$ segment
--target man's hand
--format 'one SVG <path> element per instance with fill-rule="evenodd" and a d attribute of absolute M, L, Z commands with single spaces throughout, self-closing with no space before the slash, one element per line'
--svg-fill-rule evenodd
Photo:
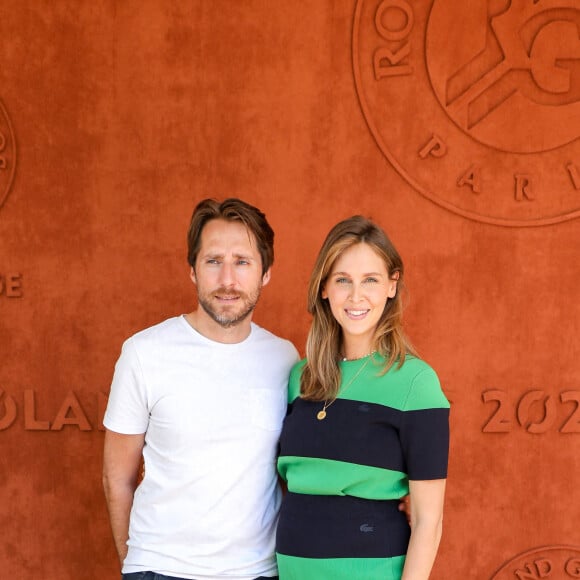
<path fill-rule="evenodd" d="M 405 512 L 406 517 L 409 524 L 411 523 L 411 512 L 410 495 L 407 495 L 400 499 L 399 507 L 398 505 L 399 512 L 400 511 Z"/>

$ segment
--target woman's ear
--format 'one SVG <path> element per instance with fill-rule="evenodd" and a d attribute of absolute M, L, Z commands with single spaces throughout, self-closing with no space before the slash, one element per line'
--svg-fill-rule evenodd
<path fill-rule="evenodd" d="M 394 272 L 392 276 L 391 275 L 389 280 L 388 297 L 390 298 L 394 298 L 396 294 L 397 288 L 397 283 L 401 274 L 397 271 L 395 272 Z"/>

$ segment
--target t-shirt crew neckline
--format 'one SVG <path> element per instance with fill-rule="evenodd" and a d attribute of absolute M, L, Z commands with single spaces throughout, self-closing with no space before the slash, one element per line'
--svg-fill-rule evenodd
<path fill-rule="evenodd" d="M 186 318 L 186 314 L 183 314 L 178 317 L 183 325 L 199 340 L 208 344 L 215 346 L 219 345 L 225 348 L 230 348 L 240 346 L 248 343 L 252 339 L 254 334 L 255 324 L 252 322 L 250 326 L 250 331 L 247 337 L 240 342 L 230 343 L 225 343 L 213 340 L 209 338 L 202 334 L 198 331 L 188 322 Z"/>

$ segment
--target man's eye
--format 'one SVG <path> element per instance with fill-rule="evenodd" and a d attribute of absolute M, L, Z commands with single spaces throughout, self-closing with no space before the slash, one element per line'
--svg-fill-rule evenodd
<path fill-rule="evenodd" d="M 237 263 L 239 265 L 248 265 L 249 263 L 249 261 L 247 260 L 238 260 Z"/>

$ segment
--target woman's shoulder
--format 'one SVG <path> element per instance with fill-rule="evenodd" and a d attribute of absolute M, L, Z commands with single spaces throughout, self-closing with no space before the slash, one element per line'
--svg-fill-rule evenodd
<path fill-rule="evenodd" d="M 423 359 L 416 355 L 412 354 L 406 354 L 403 362 L 400 368 L 405 370 L 407 372 L 416 374 L 424 371 L 428 371 L 435 372 L 433 368 Z M 399 363 L 395 363 L 395 367 L 397 367 Z"/>
<path fill-rule="evenodd" d="M 377 368 L 367 371 L 374 378 L 368 382 L 364 392 L 370 402 L 374 402 L 403 411 L 448 406 L 447 401 L 442 391 L 438 376 L 432 367 L 422 359 L 414 355 L 407 354 L 403 362 L 397 361 L 385 372 L 377 372 Z M 375 357 L 376 365 L 386 364 L 386 360 L 382 357 Z"/>
<path fill-rule="evenodd" d="M 288 390 L 288 401 L 289 403 L 295 400 L 300 394 L 300 381 L 303 369 L 306 364 L 307 360 L 305 357 L 294 364 L 290 372 Z"/>
<path fill-rule="evenodd" d="M 304 358 L 295 363 L 292 368 L 291 371 L 291 375 L 294 374 L 301 374 L 303 368 L 306 364 L 308 359 Z"/>
<path fill-rule="evenodd" d="M 424 360 L 414 355 L 408 355 L 401 366 L 397 370 L 404 375 L 405 382 L 408 386 L 408 390 L 404 406 L 405 410 L 416 410 L 430 408 L 449 407 L 449 404 L 443 392 L 439 378 L 435 370 Z"/>

